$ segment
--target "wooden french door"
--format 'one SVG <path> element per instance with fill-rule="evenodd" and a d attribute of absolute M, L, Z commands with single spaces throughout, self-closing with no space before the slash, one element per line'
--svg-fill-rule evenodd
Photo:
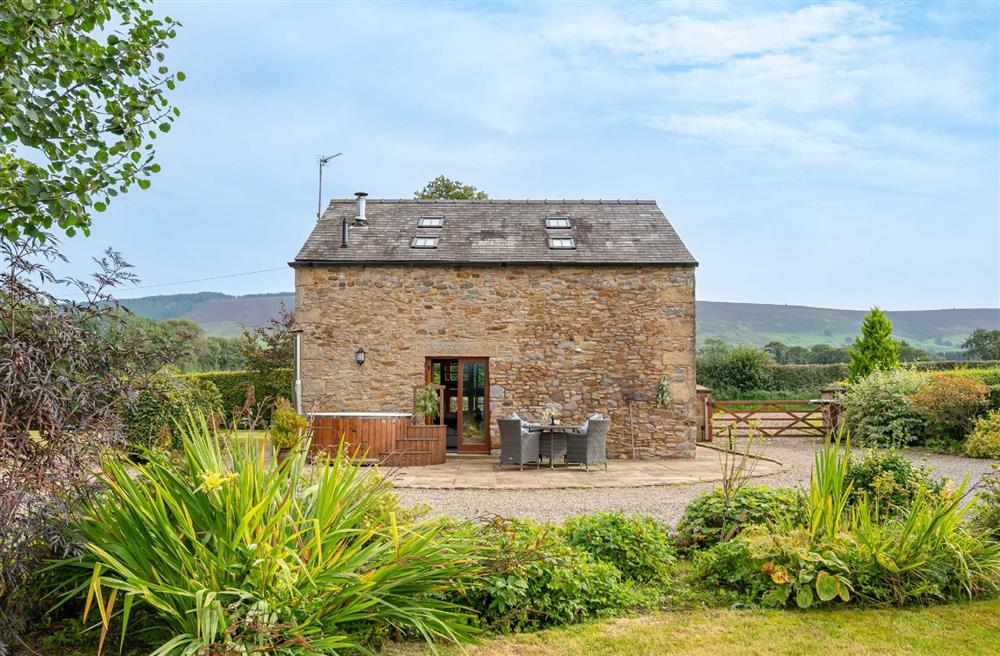
<path fill-rule="evenodd" d="M 488 362 L 487 358 L 458 358 L 459 370 L 459 409 L 458 424 L 460 428 L 458 435 L 458 451 L 463 452 L 490 452 L 490 436 Z"/>
<path fill-rule="evenodd" d="M 491 448 L 489 405 L 489 375 L 487 358 L 426 358 L 426 382 L 444 386 L 445 415 L 444 422 L 448 428 L 448 447 L 464 453 L 489 452 Z"/>

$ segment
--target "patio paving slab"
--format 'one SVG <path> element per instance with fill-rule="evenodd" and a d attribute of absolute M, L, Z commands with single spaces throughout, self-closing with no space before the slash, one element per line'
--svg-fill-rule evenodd
<path fill-rule="evenodd" d="M 629 488 L 685 484 L 717 481 L 721 479 L 721 470 L 718 452 L 707 448 L 697 448 L 695 459 L 671 459 L 640 461 L 622 460 L 609 462 L 606 471 L 602 466 L 593 467 L 588 471 L 582 467 L 558 465 L 552 470 L 547 465 L 539 468 L 528 466 L 522 471 L 512 466 L 499 467 L 498 458 L 451 458 L 442 465 L 388 469 L 384 472 L 395 487 L 409 489 L 475 489 L 506 490 L 590 488 Z M 758 460 L 754 472 L 755 476 L 767 476 L 786 470 L 781 463 L 768 460 Z"/>

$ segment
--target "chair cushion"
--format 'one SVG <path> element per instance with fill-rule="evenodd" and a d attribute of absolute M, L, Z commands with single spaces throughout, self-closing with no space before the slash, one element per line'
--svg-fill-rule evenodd
<path fill-rule="evenodd" d="M 533 427 L 537 425 L 533 424 L 526 419 L 522 417 L 515 412 L 511 412 L 506 418 L 512 420 L 519 420 L 521 424 L 522 431 L 529 431 Z"/>
<path fill-rule="evenodd" d="M 596 413 L 587 417 L 587 418 L 580 427 L 579 432 L 581 434 L 587 434 L 589 427 L 589 423 L 592 419 L 595 420 L 602 420 L 606 418 L 600 413 Z"/>

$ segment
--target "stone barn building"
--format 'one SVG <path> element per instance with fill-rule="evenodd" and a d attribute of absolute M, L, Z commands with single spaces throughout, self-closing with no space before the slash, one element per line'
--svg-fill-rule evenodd
<path fill-rule="evenodd" d="M 296 319 L 300 332 L 297 381 L 301 410 L 315 416 L 341 418 L 337 431 L 356 433 L 364 422 L 397 426 L 368 428 L 368 448 L 392 450 L 392 440 L 437 440 L 432 448 L 463 453 L 485 453 L 500 447 L 496 420 L 514 411 L 537 422 L 551 403 L 561 408 L 562 421 L 569 424 L 597 411 L 612 419 L 606 447 L 610 458 L 694 457 L 696 434 L 695 344 L 695 260 L 654 201 L 454 200 L 441 201 L 368 199 L 360 193 L 355 201 L 332 200 L 291 265 L 295 269 Z M 427 384 L 438 386 L 443 413 L 438 434 L 413 419 L 415 390 Z M 661 385 L 666 387 L 665 403 L 657 403 Z M 375 447 L 374 441 L 389 439 L 387 447 Z"/>

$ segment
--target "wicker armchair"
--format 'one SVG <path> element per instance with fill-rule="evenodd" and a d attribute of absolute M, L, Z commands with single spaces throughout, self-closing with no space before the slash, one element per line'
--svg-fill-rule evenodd
<path fill-rule="evenodd" d="M 606 437 L 610 424 L 610 420 L 604 419 L 588 419 L 586 432 L 575 434 L 568 434 L 567 439 L 566 462 L 583 464 L 589 470 L 589 464 L 602 463 L 607 469 L 606 444 Z"/>
<path fill-rule="evenodd" d="M 539 451 L 539 434 L 522 430 L 522 422 L 517 419 L 499 419 L 498 423 L 500 431 L 501 441 L 500 466 L 508 464 L 519 465 L 522 471 L 525 463 L 535 463 L 537 468 L 540 462 Z"/>

